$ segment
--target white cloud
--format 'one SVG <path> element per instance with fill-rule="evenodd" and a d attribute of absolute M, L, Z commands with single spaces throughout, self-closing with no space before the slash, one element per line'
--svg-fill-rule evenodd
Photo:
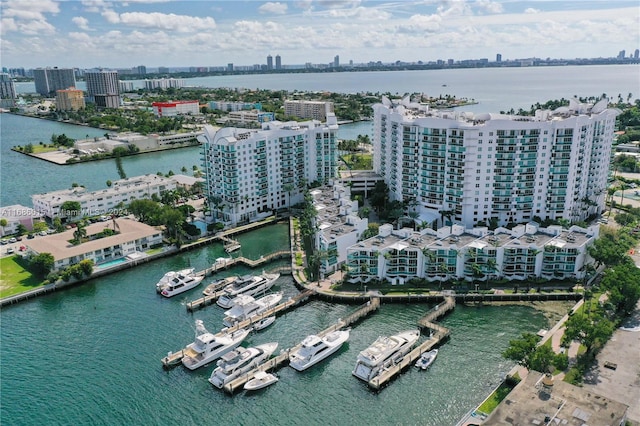
<path fill-rule="evenodd" d="M 504 10 L 502 4 L 499 3 L 495 1 L 487 0 L 479 0 L 474 4 L 477 5 L 479 9 L 483 10 L 489 13 L 502 13 Z"/>
<path fill-rule="evenodd" d="M 18 30 L 18 26 L 13 18 L 2 18 L 0 21 L 0 34 L 5 34 L 5 33 Z"/>
<path fill-rule="evenodd" d="M 440 29 L 442 20 L 442 17 L 439 15 L 412 15 L 408 20 L 406 24 L 401 25 L 401 28 L 413 31 L 423 31 L 434 32 Z"/>
<path fill-rule="evenodd" d="M 173 14 L 155 13 L 130 12 L 119 14 L 111 10 L 102 11 L 102 16 L 110 23 L 114 24 L 118 23 L 139 28 L 145 28 L 175 31 L 180 33 L 214 29 L 216 26 L 215 20 L 209 16 L 204 18 Z"/>
<path fill-rule="evenodd" d="M 532 8 L 528 8 L 526 9 L 525 9 L 524 13 L 529 14 L 535 14 L 540 12 L 540 10 L 538 9 Z"/>
<path fill-rule="evenodd" d="M 46 14 L 58 14 L 60 10 L 58 3 L 48 0 L 9 0 L 2 3 L 2 33 L 5 34 L 11 32 L 20 32 L 22 36 L 28 36 L 40 34 L 47 35 L 55 33 L 55 27 L 47 22 Z"/>
<path fill-rule="evenodd" d="M 80 29 L 87 31 L 91 30 L 90 29 L 88 25 L 89 20 L 83 17 L 78 16 L 72 18 L 72 22 L 76 24 Z"/>
<path fill-rule="evenodd" d="M 390 19 L 392 15 L 385 11 L 374 8 L 356 7 L 357 8 L 345 9 L 332 9 L 325 12 L 326 16 L 334 18 L 346 18 L 372 21 L 373 20 L 386 20 Z"/>
<path fill-rule="evenodd" d="M 320 6 L 333 9 L 336 8 L 351 8 L 359 6 L 361 4 L 361 0 L 317 0 L 316 3 Z"/>
<path fill-rule="evenodd" d="M 259 7 L 258 10 L 261 14 L 285 14 L 288 8 L 287 4 L 278 2 L 267 2 Z"/>

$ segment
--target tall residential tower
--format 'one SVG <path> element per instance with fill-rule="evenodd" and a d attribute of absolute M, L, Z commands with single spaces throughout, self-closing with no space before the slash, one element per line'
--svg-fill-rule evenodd
<path fill-rule="evenodd" d="M 61 90 L 76 86 L 76 82 L 75 78 L 74 69 L 70 68 L 55 68 L 38 68 L 33 70 L 34 79 L 36 92 L 44 96 L 54 94 L 57 90 Z"/>
<path fill-rule="evenodd" d="M 593 105 L 580 103 L 573 98 L 568 107 L 561 107 L 553 111 L 536 111 L 535 116 L 512 116 L 496 114 L 432 110 L 427 106 L 411 102 L 408 97 L 397 103 L 383 97 L 382 104 L 374 105 L 374 170 L 382 176 L 389 187 L 392 199 L 406 201 L 421 214 L 421 220 L 431 222 L 446 217 L 451 221 L 469 227 L 480 224 L 502 225 L 526 222 L 535 218 L 578 221 L 604 209 L 615 120 L 620 110 L 607 108 L 607 100 L 602 100 Z"/>
<path fill-rule="evenodd" d="M 107 108 L 118 108 L 120 105 L 120 96 L 118 75 L 118 71 L 112 71 L 102 70 L 100 71 L 89 71 L 85 73 L 85 78 L 87 86 L 87 94 L 95 103 L 98 107 Z"/>
<path fill-rule="evenodd" d="M 235 223 L 255 220 L 271 214 L 274 209 L 285 208 L 302 200 L 302 190 L 307 182 L 326 183 L 337 176 L 337 135 L 338 125 L 335 115 L 331 114 L 323 124 L 318 121 L 296 122 L 275 122 L 263 123 L 261 131 L 235 128 L 224 128 L 217 131 L 211 126 L 205 126 L 203 138 L 203 167 L 206 177 L 205 193 L 208 197 L 211 209 L 218 218 L 226 222 Z"/>

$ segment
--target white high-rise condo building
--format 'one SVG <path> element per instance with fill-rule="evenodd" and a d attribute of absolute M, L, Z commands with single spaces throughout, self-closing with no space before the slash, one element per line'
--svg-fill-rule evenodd
<path fill-rule="evenodd" d="M 109 108 L 118 108 L 120 105 L 120 88 L 117 71 L 112 71 L 103 70 L 99 71 L 92 71 L 84 73 L 87 87 L 87 93 L 93 100 L 98 107 Z"/>
<path fill-rule="evenodd" d="M 203 144 L 203 167 L 206 177 L 206 191 L 212 212 L 217 219 L 232 223 L 251 221 L 270 215 L 274 210 L 288 207 L 302 200 L 302 190 L 306 183 L 318 182 L 324 184 L 337 176 L 337 121 L 335 115 L 329 114 L 326 124 L 318 121 L 296 122 L 274 122 L 263 123 L 261 131 L 235 128 L 223 128 L 216 132 L 212 126 L 205 126 L 201 140 Z"/>
<path fill-rule="evenodd" d="M 573 98 L 568 107 L 561 107 L 553 111 L 539 110 L 532 116 L 512 116 L 498 114 L 432 110 L 427 106 L 411 102 L 408 96 L 397 103 L 383 97 L 382 103 L 374 106 L 374 170 L 382 176 L 389 188 L 392 199 L 406 202 L 421 215 L 419 220 L 430 222 L 440 219 L 470 227 L 480 224 L 505 225 L 511 223 L 521 223 L 536 219 L 566 219 L 572 221 L 581 220 L 604 209 L 615 120 L 620 111 L 608 108 L 606 99 L 593 104 L 582 104 Z"/>

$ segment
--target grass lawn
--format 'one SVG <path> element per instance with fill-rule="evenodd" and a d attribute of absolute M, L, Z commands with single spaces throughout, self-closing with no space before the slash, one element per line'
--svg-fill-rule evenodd
<path fill-rule="evenodd" d="M 163 248 L 161 247 L 159 248 L 151 249 L 146 251 L 145 253 L 149 255 L 153 255 L 159 253 L 163 251 Z"/>
<path fill-rule="evenodd" d="M 35 288 L 44 284 L 44 280 L 38 278 L 22 267 L 17 261 L 18 255 L 0 259 L 0 297 L 6 297 L 21 293 Z"/>
<path fill-rule="evenodd" d="M 510 392 L 511 392 L 512 388 L 508 385 L 506 383 L 502 383 L 482 404 L 477 410 L 489 415 Z"/>

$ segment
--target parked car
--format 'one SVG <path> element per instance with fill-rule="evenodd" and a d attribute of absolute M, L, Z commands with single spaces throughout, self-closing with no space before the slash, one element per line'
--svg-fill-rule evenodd
<path fill-rule="evenodd" d="M 13 237 L 9 239 L 9 243 L 13 243 L 17 242 L 17 239 L 14 237 Z"/>
<path fill-rule="evenodd" d="M 0 244 L 4 245 L 8 244 L 9 241 L 6 239 L 2 239 L 1 241 L 0 239 Z"/>
<path fill-rule="evenodd" d="M 8 254 L 12 254 L 14 253 L 14 249 L 12 248 L 8 248 L 10 249 L 7 249 L 6 253 Z"/>
<path fill-rule="evenodd" d="M 28 234 L 27 237 L 27 239 L 34 239 L 35 237 L 35 235 L 33 234 Z"/>
<path fill-rule="evenodd" d="M 39 235 L 44 236 L 48 235 L 47 234 L 47 232 L 46 231 L 43 231 L 39 232 Z"/>

